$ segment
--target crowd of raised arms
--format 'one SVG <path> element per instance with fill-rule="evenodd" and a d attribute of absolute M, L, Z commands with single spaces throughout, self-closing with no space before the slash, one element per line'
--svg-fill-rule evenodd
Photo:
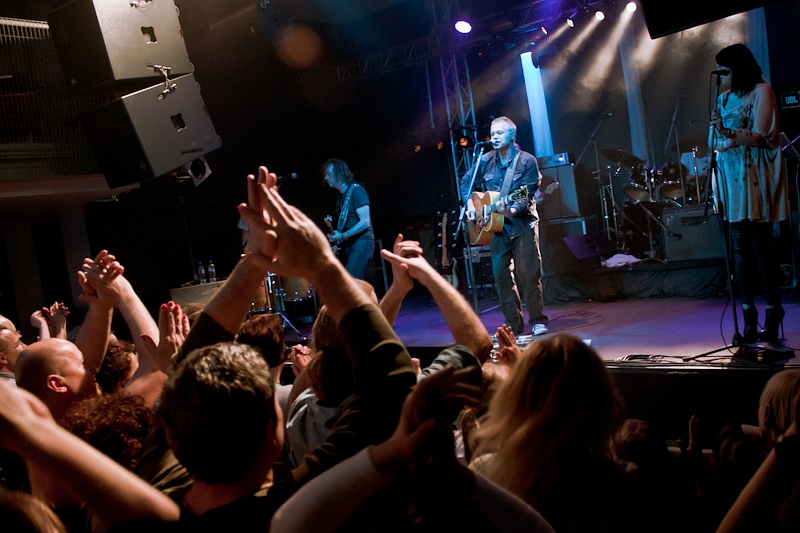
<path fill-rule="evenodd" d="M 0 515 L 1 531 L 467 531 L 583 532 L 650 531 L 797 531 L 800 526 L 800 453 L 797 434 L 800 370 L 779 371 L 765 387 L 759 411 L 759 427 L 737 425 L 725 428 L 714 443 L 697 442 L 697 420 L 687 421 L 689 437 L 680 453 L 670 452 L 657 427 L 629 418 L 614 381 L 595 351 L 577 338 L 562 334 L 545 335 L 521 350 L 510 326 L 497 330 L 499 349 L 467 302 L 422 256 L 421 246 L 398 235 L 392 249 L 380 252 L 392 267 L 393 283 L 380 303 L 369 285 L 353 278 L 334 255 L 326 237 L 309 218 L 278 195 L 275 176 L 263 167 L 247 178 L 248 201 L 237 208 L 248 227 L 247 250 L 222 287 L 203 308 L 186 309 L 167 301 L 152 318 L 125 276 L 123 265 L 106 249 L 84 262 L 78 274 L 88 312 L 76 335 L 66 332 L 67 309 L 59 303 L 32 314 L 41 339 L 25 346 L 14 323 L 0 316 Z M 311 346 L 285 346 L 281 319 L 268 314 L 247 318 L 251 299 L 267 272 L 309 280 L 324 305 L 315 321 Z M 391 329 L 403 299 L 416 282 L 429 289 L 455 340 L 422 369 Z M 130 331 L 130 342 L 111 335 L 112 313 L 120 312 Z M 287 357 L 296 375 L 292 385 L 279 382 Z M 701 449 L 714 448 L 713 459 Z"/>

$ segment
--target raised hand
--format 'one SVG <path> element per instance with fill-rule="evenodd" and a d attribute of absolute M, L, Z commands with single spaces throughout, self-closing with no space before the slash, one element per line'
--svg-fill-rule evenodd
<path fill-rule="evenodd" d="M 48 308 L 43 308 L 42 313 L 47 322 L 51 337 L 66 339 L 66 322 L 70 312 L 67 306 L 59 302 L 55 302 Z"/>
<path fill-rule="evenodd" d="M 472 367 L 456 370 L 452 367 L 447 367 L 420 381 L 404 402 L 399 423 L 394 433 L 388 440 L 372 449 L 371 457 L 376 467 L 385 474 L 389 474 L 402 464 L 419 460 L 424 464 L 425 442 L 438 423 L 447 426 L 451 423 L 446 418 L 452 411 L 452 406 L 477 406 L 481 395 L 480 387 L 467 383 L 466 379 L 471 373 L 479 371 L 478 367 Z"/>
<path fill-rule="evenodd" d="M 420 257 L 423 251 L 418 241 L 410 241 L 404 240 L 402 234 L 398 234 L 394 242 L 393 251 L 395 255 L 403 258 L 416 257 Z M 397 284 L 408 293 L 413 287 L 413 279 L 410 275 L 407 266 L 403 267 L 401 262 L 391 263 L 393 278 L 393 284 Z"/>
<path fill-rule="evenodd" d="M 292 346 L 288 358 L 292 363 L 292 369 L 295 376 L 299 376 L 306 368 L 311 359 L 310 351 L 309 347 L 297 343 L 296 345 Z"/>
<path fill-rule="evenodd" d="M 188 318 L 182 311 L 180 306 L 171 301 L 161 305 L 159 312 L 158 328 L 160 341 L 156 344 L 155 340 L 148 335 L 142 333 L 141 337 L 146 348 L 147 354 L 151 360 L 155 362 L 159 370 L 166 373 L 172 365 L 172 357 L 183 343 L 190 329 Z"/>
<path fill-rule="evenodd" d="M 273 185 L 275 179 L 273 174 L 262 177 L 268 170 L 260 166 L 258 183 L 254 184 L 249 179 L 249 185 L 254 186 L 258 196 L 258 202 L 249 198 L 249 203 L 255 203 L 255 207 L 240 205 L 239 212 L 247 222 L 251 233 L 250 240 L 257 236 L 258 252 L 267 260 L 269 270 L 282 275 L 311 279 L 322 266 L 336 261 L 327 239 L 320 229 L 305 215 L 298 209 L 288 204 L 282 199 Z M 258 235 L 252 235 L 255 229 Z"/>
<path fill-rule="evenodd" d="M 109 254 L 107 250 L 103 250 L 93 259 L 85 258 L 81 270 L 78 274 L 80 284 L 85 292 L 78 298 L 90 304 L 98 303 L 110 308 L 116 307 L 118 305 L 127 280 L 114 283 L 115 280 L 123 274 L 124 269 L 113 255 Z"/>
<path fill-rule="evenodd" d="M 498 363 L 513 367 L 521 355 L 521 349 L 517 343 L 512 328 L 506 325 L 497 328 L 497 338 L 500 349 L 496 354 Z"/>
<path fill-rule="evenodd" d="M 272 224 L 269 216 L 262 202 L 259 192 L 261 187 L 276 188 L 277 178 L 276 174 L 270 173 L 266 167 L 260 166 L 257 175 L 247 175 L 248 202 L 238 206 L 239 213 L 248 225 L 248 237 L 245 252 L 266 262 L 271 262 L 274 258 L 276 251 L 275 243 L 276 235 L 272 229 Z"/>

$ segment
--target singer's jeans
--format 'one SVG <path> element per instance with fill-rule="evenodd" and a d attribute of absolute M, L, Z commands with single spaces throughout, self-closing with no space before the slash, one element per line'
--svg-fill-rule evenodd
<path fill-rule="evenodd" d="M 754 222 L 746 220 L 738 222 L 729 222 L 729 230 L 733 251 L 734 268 L 743 303 L 752 306 L 758 285 L 756 266 L 760 274 L 767 293 L 767 306 L 779 306 L 781 301 L 780 289 L 781 285 L 780 277 L 780 271 L 772 236 L 774 224 L 770 222 Z"/>
<path fill-rule="evenodd" d="M 522 232 L 515 239 L 510 237 L 507 227 L 492 237 L 490 244 L 493 273 L 505 322 L 517 334 L 523 334 L 523 317 L 520 300 L 520 293 L 527 307 L 530 324 L 546 324 L 548 319 L 543 313 L 543 296 L 541 278 L 541 256 L 539 246 L 539 223 L 535 223 L 533 228 Z M 513 279 L 510 269 L 512 257 L 514 264 Z"/>

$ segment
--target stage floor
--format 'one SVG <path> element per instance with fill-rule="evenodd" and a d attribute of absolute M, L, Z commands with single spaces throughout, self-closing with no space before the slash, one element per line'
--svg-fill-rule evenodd
<path fill-rule="evenodd" d="M 725 347 L 733 338 L 734 328 L 727 294 L 704 298 L 656 298 L 619 300 L 608 302 L 580 302 L 546 306 L 545 311 L 549 318 L 549 333 L 566 332 L 579 337 L 596 349 L 604 360 L 611 361 L 632 355 L 653 356 L 664 356 L 663 362 L 682 363 L 684 357 L 698 356 Z M 441 314 L 429 298 L 415 297 L 405 302 L 396 322 L 395 330 L 402 341 L 408 346 L 439 346 L 452 343 L 453 339 Z M 783 304 L 786 314 L 784 321 L 786 348 L 800 349 L 800 301 L 789 299 L 786 291 Z M 481 320 L 491 334 L 504 322 L 496 297 L 489 296 L 478 301 Z M 697 359 L 697 363 L 722 364 L 729 362 L 732 353 L 725 349 Z M 764 319 L 764 301 L 757 300 L 761 324 Z M 640 361 L 660 362 L 658 358 L 636 357 Z M 542 337 L 522 336 L 520 343 Z M 797 358 L 777 363 L 800 364 Z M 743 323 L 739 312 L 739 329 L 743 329 Z"/>

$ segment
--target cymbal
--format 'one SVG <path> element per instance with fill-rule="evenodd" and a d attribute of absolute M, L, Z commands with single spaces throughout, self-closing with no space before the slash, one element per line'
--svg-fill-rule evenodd
<path fill-rule="evenodd" d="M 696 134 L 682 140 L 679 144 L 680 153 L 687 153 L 691 152 L 695 149 L 698 156 L 702 157 L 708 154 L 708 139 L 707 134 Z M 672 151 L 677 151 L 675 146 L 673 143 Z"/>
<path fill-rule="evenodd" d="M 611 161 L 627 167 L 635 167 L 645 162 L 632 154 L 616 149 L 603 149 L 601 151 L 602 155 Z"/>

